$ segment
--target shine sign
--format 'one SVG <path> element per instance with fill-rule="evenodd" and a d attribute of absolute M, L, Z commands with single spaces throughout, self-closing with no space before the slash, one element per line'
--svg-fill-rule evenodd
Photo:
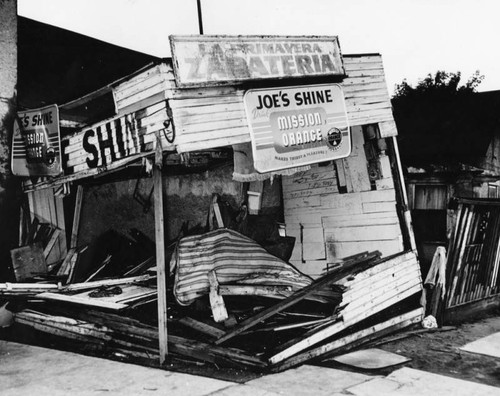
<path fill-rule="evenodd" d="M 320 85 L 299 86 L 269 89 L 251 89 L 245 93 L 244 101 L 247 118 L 250 129 L 255 169 L 261 173 L 305 165 L 347 157 L 351 151 L 351 141 L 343 92 L 341 86 L 337 84 L 324 84 Z"/>

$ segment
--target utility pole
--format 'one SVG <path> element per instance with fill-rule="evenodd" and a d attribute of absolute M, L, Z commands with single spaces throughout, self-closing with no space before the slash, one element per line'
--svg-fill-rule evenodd
<path fill-rule="evenodd" d="M 199 27 L 199 34 L 202 35 L 204 34 L 203 29 L 202 13 L 201 8 L 201 0 L 197 0 L 198 21 Z"/>

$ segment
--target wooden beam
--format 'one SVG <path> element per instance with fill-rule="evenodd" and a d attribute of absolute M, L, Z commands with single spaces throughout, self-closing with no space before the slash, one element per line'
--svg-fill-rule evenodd
<path fill-rule="evenodd" d="M 228 314 L 225 305 L 224 301 L 218 290 L 219 286 L 215 271 L 212 270 L 208 272 L 208 279 L 210 286 L 209 298 L 213 316 L 215 322 L 219 323 L 224 321 L 228 319 Z"/>
<path fill-rule="evenodd" d="M 335 340 L 331 342 L 290 358 L 280 363 L 273 368 L 273 371 L 281 371 L 297 365 L 311 359 L 333 352 L 342 348 L 349 344 L 360 344 L 372 340 L 370 339 L 381 337 L 387 334 L 411 325 L 420 322 L 423 316 L 423 309 L 419 308 L 414 310 L 392 318 L 364 329 L 358 331 Z"/>
<path fill-rule="evenodd" d="M 167 282 L 166 269 L 164 239 L 164 222 L 163 199 L 162 169 L 156 163 L 153 171 L 154 193 L 155 232 L 156 254 L 157 284 L 158 298 L 158 321 L 160 364 L 165 362 L 168 351 L 167 313 L 167 297 L 166 282 Z"/>
<path fill-rule="evenodd" d="M 239 284 L 229 285 L 219 285 L 219 294 L 223 296 L 226 295 L 247 295 L 268 296 L 280 298 L 284 298 L 292 294 L 293 290 L 291 286 L 283 285 L 241 285 Z"/>
<path fill-rule="evenodd" d="M 73 220 L 73 224 L 70 244 L 70 248 L 76 248 L 78 239 L 78 233 L 80 221 L 81 210 L 83 198 L 83 185 L 78 185 L 75 204 L 75 208 Z"/>
<path fill-rule="evenodd" d="M 44 250 L 43 254 L 45 259 L 47 260 L 47 258 L 55 244 L 59 236 L 60 232 L 60 230 L 59 229 L 55 229 L 51 237 Z"/>
<path fill-rule="evenodd" d="M 378 257 L 379 253 L 375 252 L 358 261 L 354 261 L 346 265 L 339 267 L 310 285 L 299 290 L 289 297 L 249 318 L 240 323 L 214 343 L 218 345 L 257 325 L 263 321 L 286 309 L 287 308 L 296 304 L 315 292 L 330 284 L 334 283 L 351 272 L 359 272 L 374 265 L 379 261 L 374 259 Z"/>
<path fill-rule="evenodd" d="M 142 275 L 124 278 L 110 279 L 105 279 L 96 281 L 92 281 L 81 283 L 76 283 L 68 285 L 62 288 L 62 291 L 80 291 L 87 290 L 104 286 L 108 286 L 123 285 L 132 283 L 148 281 L 155 277 L 147 274 L 146 275 Z"/>
<path fill-rule="evenodd" d="M 68 295 L 57 293 L 48 292 L 44 292 L 36 295 L 35 297 L 46 300 L 67 302 L 90 307 L 96 307 L 114 310 L 121 310 L 129 307 L 125 304 L 108 301 L 101 300 L 97 298 L 93 298 L 83 297 L 75 295 Z"/>
<path fill-rule="evenodd" d="M 194 319 L 190 317 L 182 317 L 178 322 L 207 336 L 214 339 L 223 336 L 226 332 L 212 325 Z"/>

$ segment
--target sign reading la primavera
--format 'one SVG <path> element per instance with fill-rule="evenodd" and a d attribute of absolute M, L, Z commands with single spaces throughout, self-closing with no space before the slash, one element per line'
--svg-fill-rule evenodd
<path fill-rule="evenodd" d="M 340 49 L 337 37 L 314 37 L 230 36 L 170 36 L 175 75 L 178 86 L 212 85 L 220 83 L 262 79 L 290 78 L 329 75 L 345 76 Z"/>

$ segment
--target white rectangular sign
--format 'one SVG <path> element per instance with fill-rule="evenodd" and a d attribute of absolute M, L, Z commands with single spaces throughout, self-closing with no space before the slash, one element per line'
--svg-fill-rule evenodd
<path fill-rule="evenodd" d="M 174 69 L 176 80 L 178 86 L 191 86 L 214 85 L 224 83 L 253 80 L 323 76 L 344 76 L 345 72 L 337 36 L 318 37 L 300 36 L 301 37 L 279 36 L 170 36 Z"/>
<path fill-rule="evenodd" d="M 267 172 L 347 157 L 351 151 L 351 142 L 343 92 L 341 86 L 337 84 L 323 84 L 319 85 L 300 86 L 266 89 L 253 89 L 246 92 L 244 98 L 245 108 L 250 129 L 255 169 L 259 172 Z"/>
<path fill-rule="evenodd" d="M 12 171 L 14 175 L 21 176 L 59 176 L 62 172 L 60 135 L 59 122 L 59 115 L 57 105 L 51 105 L 42 108 L 23 111 L 17 113 L 17 118 L 14 123 L 14 131 L 12 143 L 11 158 Z"/>

